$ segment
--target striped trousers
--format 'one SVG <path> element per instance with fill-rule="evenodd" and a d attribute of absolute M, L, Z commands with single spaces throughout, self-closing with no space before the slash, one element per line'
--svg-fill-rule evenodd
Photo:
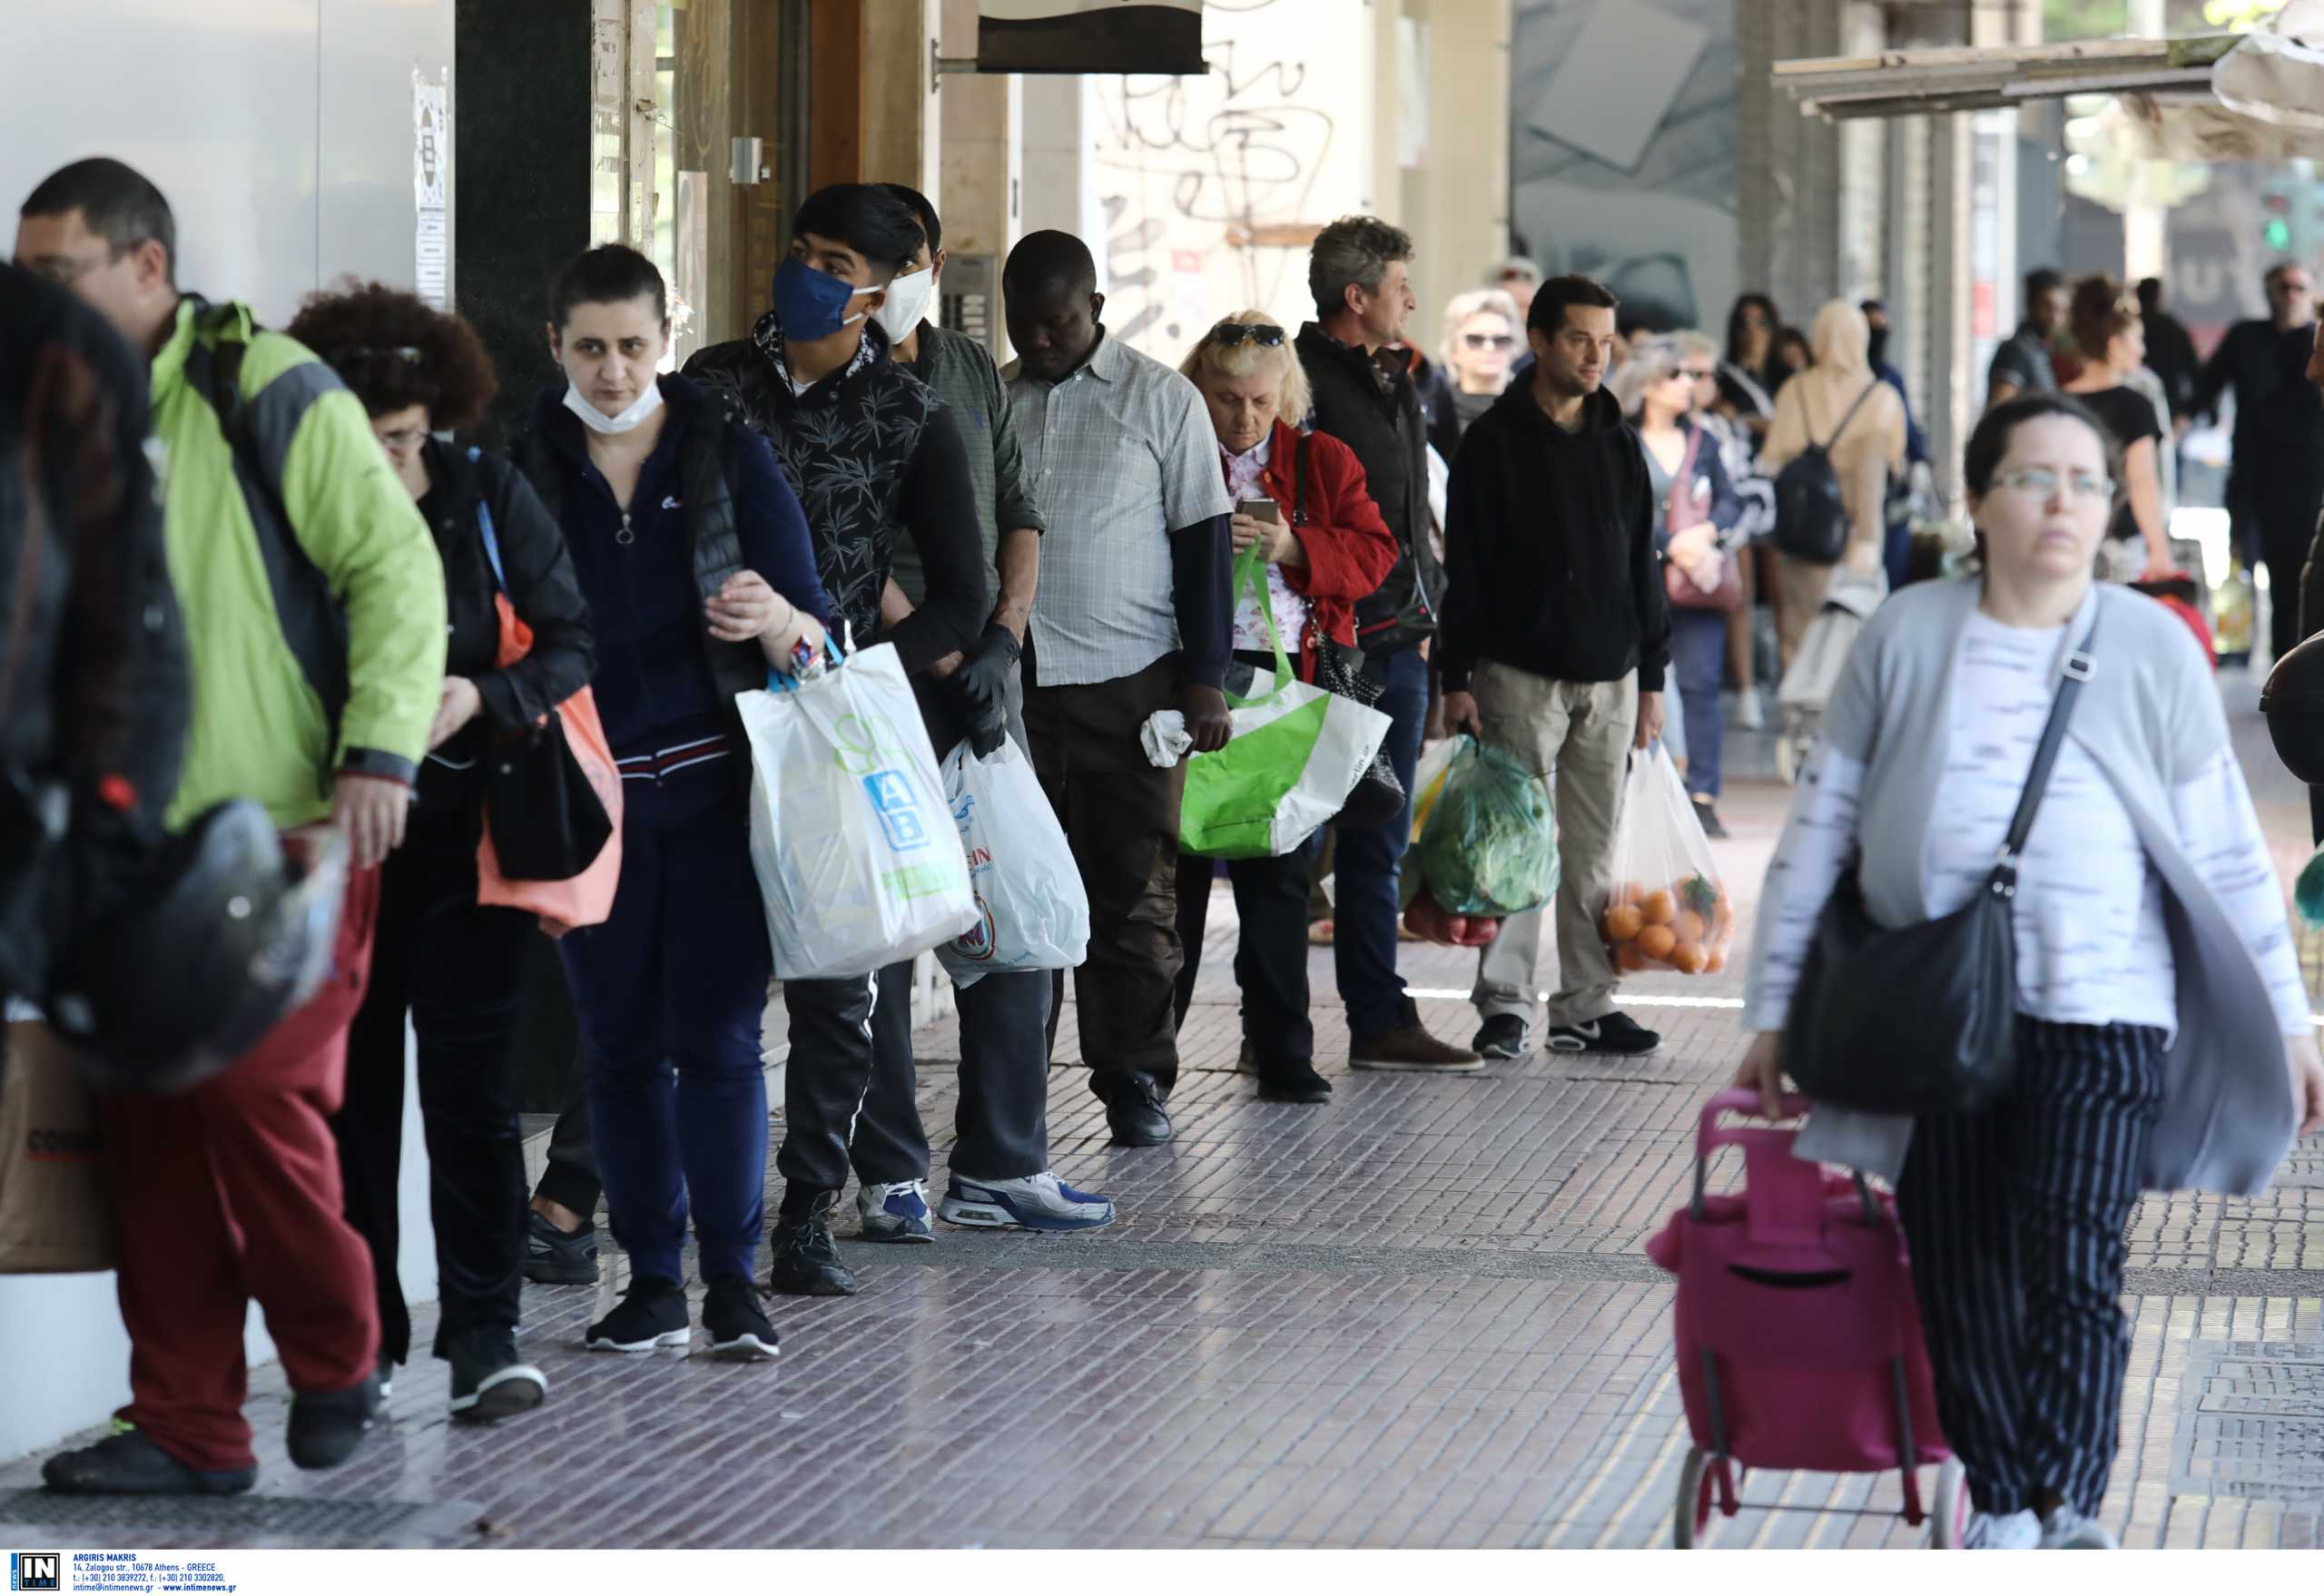
<path fill-rule="evenodd" d="M 2019 1078 L 2011 1098 L 1984 1113 L 1921 1117 L 1896 1192 L 1947 1439 L 1965 1464 L 1975 1505 L 1995 1514 L 2037 1507 L 2045 1490 L 2091 1515 L 2103 1500 L 2116 1450 L 2129 1332 L 2120 1304 L 2126 1254 L 2123 1230 L 2141 1193 L 2140 1172 L 2162 1108 L 2166 1033 L 2150 1027 L 2058 1024 L 2019 1017 Z"/>

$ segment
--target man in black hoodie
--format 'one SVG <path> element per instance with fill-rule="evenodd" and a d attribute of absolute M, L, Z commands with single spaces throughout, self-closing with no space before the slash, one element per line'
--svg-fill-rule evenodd
<path fill-rule="evenodd" d="M 684 373 L 738 394 L 748 422 L 765 435 L 805 514 L 835 626 L 844 622 L 859 645 L 891 641 L 908 674 L 976 645 L 989 611 L 981 540 L 965 447 L 953 416 L 921 382 L 891 362 L 889 336 L 871 317 L 921 245 L 920 224 L 902 202 L 876 184 L 835 184 L 812 194 L 794 218 L 791 253 L 775 278 L 773 307 L 747 338 L 698 351 Z M 786 982 L 793 1052 L 785 1079 L 786 1131 L 777 1161 L 786 1185 L 772 1238 L 771 1286 L 788 1295 L 853 1295 L 858 1285 L 832 1240 L 828 1218 L 849 1178 L 850 1139 L 873 1070 L 870 1022 L 878 989 L 873 978 Z M 883 634 L 879 609 L 897 547 L 908 537 L 919 554 L 927 584 L 923 605 Z"/>
<path fill-rule="evenodd" d="M 1616 296 L 1590 279 L 1568 275 L 1542 284 L 1528 314 L 1532 380 L 1512 389 L 1467 431 L 1451 478 L 1447 534 L 1448 586 L 1439 641 L 1447 723 L 1507 749 L 1554 782 L 1561 875 L 1556 906 L 1560 980 L 1550 1011 L 1549 1047 L 1560 1052 L 1645 1053 L 1660 1040 L 1615 1008 L 1619 980 L 1596 926 L 1612 883 L 1612 850 L 1629 756 L 1660 734 L 1670 625 L 1652 532 L 1651 488 L 1640 444 L 1603 385 L 1616 334 Z M 1512 917 L 1482 954 L 1473 1000 L 1484 1021 L 1474 1045 L 1490 1059 L 1528 1057 L 1541 911 Z"/>

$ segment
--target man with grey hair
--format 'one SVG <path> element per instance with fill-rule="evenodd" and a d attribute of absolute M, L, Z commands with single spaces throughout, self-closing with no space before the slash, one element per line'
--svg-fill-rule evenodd
<path fill-rule="evenodd" d="M 1516 303 L 1521 320 L 1530 312 L 1531 302 L 1542 280 L 1541 269 L 1535 261 L 1522 255 L 1512 255 L 1487 271 L 1482 284 L 1507 293 Z"/>
<path fill-rule="evenodd" d="M 1442 1042 L 1425 1029 L 1396 969 L 1400 862 L 1411 835 L 1410 799 L 1430 701 L 1427 655 L 1443 588 L 1443 573 L 1430 547 L 1426 422 L 1405 359 L 1394 350 L 1417 303 L 1408 281 L 1413 242 L 1405 232 L 1377 218 L 1356 216 L 1333 222 L 1315 240 L 1308 272 L 1317 319 L 1303 327 L 1295 344 L 1314 396 L 1312 428 L 1349 446 L 1362 466 L 1370 492 L 1399 547 L 1398 562 L 1376 593 L 1357 606 L 1356 625 L 1366 672 L 1386 688 L 1377 706 L 1393 721 L 1384 748 L 1408 795 L 1398 814 L 1379 827 L 1336 827 L 1334 943 L 1340 992 L 1346 1004 L 1354 1068 L 1424 1072 L 1472 1071 L 1483 1068 L 1479 1054 Z"/>

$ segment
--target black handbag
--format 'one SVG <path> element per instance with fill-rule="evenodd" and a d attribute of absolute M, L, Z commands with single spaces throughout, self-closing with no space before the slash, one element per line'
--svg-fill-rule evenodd
<path fill-rule="evenodd" d="M 1852 857 L 1818 919 L 1787 1013 L 1783 1050 L 1785 1070 L 1809 1098 L 1835 1107 L 1889 1115 L 1974 1112 L 2005 1097 L 2015 1078 L 2017 999 L 2014 915 L 2018 862 L 2052 773 L 2076 699 L 2092 673 L 2095 623 L 2070 655 L 2003 848 L 1984 887 L 1966 906 L 1950 915 L 1893 930 L 1876 923 L 1865 905 L 1858 876 L 1861 858 Z"/>
<path fill-rule="evenodd" d="M 491 747 L 487 762 L 485 811 L 501 874 L 515 881 L 564 881 L 580 875 L 595 862 L 613 833 L 611 820 L 565 738 L 561 716 L 552 714 L 522 734 L 500 738 Z"/>

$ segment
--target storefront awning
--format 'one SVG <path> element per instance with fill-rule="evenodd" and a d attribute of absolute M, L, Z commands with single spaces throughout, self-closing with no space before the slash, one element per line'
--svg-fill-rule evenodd
<path fill-rule="evenodd" d="M 2164 40 L 2106 40 L 2013 46 L 1956 46 L 1886 51 L 1876 55 L 1797 60 L 1775 64 L 1773 81 L 1799 102 L 1804 112 L 1836 118 L 1893 117 L 2004 108 L 2070 95 L 2132 93 L 2210 98 L 2214 65 L 2236 48 L 2240 35 L 2220 33 Z"/>

